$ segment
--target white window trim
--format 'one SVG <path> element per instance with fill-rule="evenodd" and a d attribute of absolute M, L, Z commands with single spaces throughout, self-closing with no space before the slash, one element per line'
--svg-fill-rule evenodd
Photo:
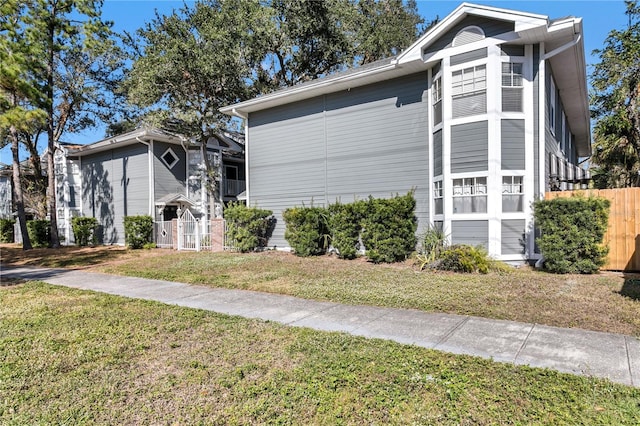
<path fill-rule="evenodd" d="M 501 87 L 505 88 L 524 88 L 525 75 L 524 70 L 524 61 L 520 60 L 515 61 L 510 59 L 501 62 L 501 68 L 505 64 L 511 65 L 511 72 L 510 70 L 511 82 L 512 84 L 508 85 L 504 85 L 503 82 L 502 77 L 504 73 L 502 69 L 501 70 Z M 521 85 L 513 85 L 513 75 L 514 77 L 513 66 L 515 64 L 519 64 L 521 67 L 521 72 L 520 76 L 521 78 Z"/>
<path fill-rule="evenodd" d="M 441 218 L 444 214 L 444 192 L 445 188 L 444 183 L 442 177 L 434 180 L 433 183 L 432 196 L 434 207 L 434 216 Z M 435 213 L 435 201 L 439 199 L 442 200 L 442 213 Z"/>
<path fill-rule="evenodd" d="M 457 217 L 461 215 L 469 215 L 473 216 L 482 215 L 487 215 L 489 212 L 489 177 L 486 175 L 479 175 L 475 174 L 472 176 L 460 176 L 452 177 L 451 182 L 451 192 L 452 202 L 457 198 L 475 197 L 473 198 L 481 197 L 485 197 L 487 205 L 486 211 L 482 212 L 451 212 Z M 473 193 L 469 194 L 455 194 L 455 180 L 462 180 L 462 187 L 464 192 L 465 184 L 464 180 L 473 179 L 472 189 Z M 484 188 L 484 193 L 478 192 L 478 186 L 477 179 L 485 179 Z"/>
<path fill-rule="evenodd" d="M 165 165 L 171 170 L 179 161 L 179 158 L 177 154 L 173 151 L 171 147 L 164 151 L 164 152 L 160 157 L 160 158 Z M 170 153 L 175 159 L 175 161 L 170 164 L 166 161 L 164 157 L 168 154 L 166 153 Z"/>
<path fill-rule="evenodd" d="M 454 99 L 471 95 L 484 92 L 486 93 L 489 79 L 487 69 L 488 68 L 486 62 L 475 65 L 468 65 L 464 67 L 457 69 L 451 71 L 451 98 Z M 470 91 L 465 91 L 464 78 L 466 70 L 468 72 L 470 69 L 473 74 L 472 80 L 474 88 Z M 478 67 L 484 67 L 484 88 L 478 89 L 475 88 L 476 84 L 478 84 L 476 75 Z M 462 79 L 460 83 L 461 87 L 461 92 L 457 94 L 454 94 L 454 74 L 460 72 L 461 72 L 461 77 Z"/>
<path fill-rule="evenodd" d="M 464 28 L 459 31 L 453 39 L 452 43 L 452 47 L 458 47 L 463 46 L 467 44 L 472 44 L 470 43 L 465 43 L 459 46 L 456 42 L 457 39 L 458 41 L 458 36 L 464 32 L 473 31 L 477 32 L 480 36 L 481 34 L 481 39 L 485 39 L 486 35 L 482 28 L 478 27 L 480 26 L 471 25 Z"/>

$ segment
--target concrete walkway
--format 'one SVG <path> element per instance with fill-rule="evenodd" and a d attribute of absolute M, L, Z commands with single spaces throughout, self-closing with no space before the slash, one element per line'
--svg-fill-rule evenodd
<path fill-rule="evenodd" d="M 232 315 L 274 321 L 288 325 L 327 331 L 338 331 L 371 338 L 379 338 L 457 354 L 467 354 L 520 365 L 548 368 L 564 372 L 606 378 L 622 384 L 640 387 L 640 340 L 631 336 L 574 329 L 565 329 L 540 325 L 401 309 L 346 305 L 250 291 L 221 289 L 171 282 L 76 271 L 26 267 L 10 268 L 1 266 L 0 279 L 14 277 L 42 281 L 53 284 L 140 299 L 152 300 L 174 305 L 202 309 Z"/>

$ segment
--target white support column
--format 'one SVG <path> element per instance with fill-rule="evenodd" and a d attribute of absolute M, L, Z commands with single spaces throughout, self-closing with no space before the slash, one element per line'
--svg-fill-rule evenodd
<path fill-rule="evenodd" d="M 427 131 L 428 157 L 429 172 L 428 181 L 428 191 L 429 197 L 428 201 L 429 215 L 429 226 L 433 225 L 434 221 L 434 196 L 433 192 L 434 180 L 434 170 L 433 170 L 435 162 L 433 138 L 434 120 L 433 113 L 434 115 L 433 100 L 433 78 L 432 69 L 429 69 L 427 73 L 427 81 L 429 89 L 427 96 L 428 100 L 427 101 Z"/>
<path fill-rule="evenodd" d="M 538 94 L 534 93 L 533 56 L 533 45 L 525 45 L 525 61 L 523 69 L 524 75 L 523 102 L 523 110 L 525 117 L 525 174 L 523 179 L 524 191 L 524 199 L 525 231 L 531 229 L 532 223 L 532 204 L 535 200 L 535 164 L 534 160 L 536 155 L 534 145 L 535 122 L 534 118 L 538 111 L 534 111 L 534 99 Z M 533 241 L 533 235 L 529 235 L 527 239 L 526 255 L 530 256 L 533 252 L 534 248 Z"/>
<path fill-rule="evenodd" d="M 488 56 L 486 72 L 487 90 L 488 154 L 487 205 L 488 227 L 488 251 L 490 255 L 497 257 L 501 254 L 501 232 L 502 198 L 501 155 L 501 74 L 501 50 L 499 45 L 490 45 L 488 49 Z"/>
<path fill-rule="evenodd" d="M 450 235 L 452 229 L 451 222 L 453 211 L 453 193 L 451 175 L 451 122 L 453 113 L 452 108 L 451 96 L 452 92 L 451 86 L 452 80 L 450 69 L 450 58 L 447 56 L 442 59 L 441 67 L 442 101 L 442 166 L 443 204 L 443 231 L 446 235 Z"/>

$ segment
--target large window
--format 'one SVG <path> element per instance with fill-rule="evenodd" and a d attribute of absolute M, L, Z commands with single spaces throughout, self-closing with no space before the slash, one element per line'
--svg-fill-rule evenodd
<path fill-rule="evenodd" d="M 487 213 L 487 177 L 474 177 L 472 178 L 453 179 L 453 213 Z"/>
<path fill-rule="evenodd" d="M 503 176 L 502 195 L 502 212 L 520 212 L 524 211 L 523 178 L 522 176 Z"/>
<path fill-rule="evenodd" d="M 434 200 L 434 210 L 435 214 L 443 214 L 443 188 L 442 181 L 434 181 L 434 190 L 433 194 Z"/>
<path fill-rule="evenodd" d="M 439 77 L 433 81 L 433 85 L 432 89 L 433 93 L 433 98 L 434 120 L 434 126 L 442 122 L 442 95 L 441 78 Z"/>
<path fill-rule="evenodd" d="M 453 118 L 486 113 L 486 65 L 480 65 L 456 71 L 452 73 L 452 98 Z"/>
<path fill-rule="evenodd" d="M 522 102 L 523 92 L 523 63 L 518 63 L 506 62 L 502 64 L 502 110 L 512 112 L 522 112 L 523 110 Z"/>

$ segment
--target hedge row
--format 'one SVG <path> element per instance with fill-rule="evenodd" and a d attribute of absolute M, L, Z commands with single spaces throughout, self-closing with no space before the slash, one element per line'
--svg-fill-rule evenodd
<path fill-rule="evenodd" d="M 348 204 L 334 203 L 327 208 L 319 207 L 296 207 L 285 210 L 282 214 L 286 224 L 285 238 L 298 256 L 306 256 L 323 254 L 332 246 L 340 258 L 353 259 L 362 248 L 366 249 L 365 254 L 373 263 L 403 261 L 415 250 L 417 222 L 415 215 L 416 202 L 412 191 L 406 195 L 385 199 L 378 199 L 371 197 L 367 200 L 363 200 Z"/>
<path fill-rule="evenodd" d="M 577 197 L 541 200 L 534 203 L 534 215 L 537 226 L 541 229 L 541 236 L 536 241 L 543 256 L 545 269 L 555 273 L 596 273 L 605 262 L 608 248 L 602 245 L 604 235 L 607 230 L 610 201 L 600 197 Z"/>
<path fill-rule="evenodd" d="M 259 209 L 255 207 L 248 207 L 242 203 L 232 203 L 224 210 L 224 215 L 226 222 L 226 237 L 229 245 L 235 250 L 242 252 L 247 252 L 266 247 L 275 222 L 272 215 L 272 211 Z"/>

